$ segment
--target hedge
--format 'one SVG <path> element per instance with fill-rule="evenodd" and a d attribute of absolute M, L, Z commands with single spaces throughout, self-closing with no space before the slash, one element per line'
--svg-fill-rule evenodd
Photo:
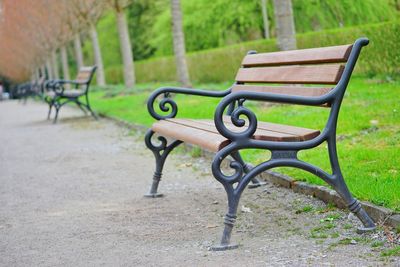
<path fill-rule="evenodd" d="M 367 36 L 370 40 L 370 44 L 363 51 L 357 68 L 355 73 L 370 75 L 383 74 L 396 75 L 400 74 L 400 20 L 397 21 L 346 28 L 306 33 L 297 35 L 297 45 L 299 49 L 352 43 L 359 37 Z M 192 81 L 205 83 L 212 82 L 221 82 L 233 80 L 236 72 L 244 55 L 250 50 L 255 50 L 261 52 L 277 51 L 276 39 L 259 40 L 216 49 L 206 50 L 187 54 L 188 63 L 190 75 Z M 135 62 L 136 77 L 138 82 L 159 82 L 172 81 L 176 80 L 175 59 L 171 56 L 146 60 Z M 106 69 L 107 81 L 110 83 L 123 83 L 122 66 L 111 66 Z"/>

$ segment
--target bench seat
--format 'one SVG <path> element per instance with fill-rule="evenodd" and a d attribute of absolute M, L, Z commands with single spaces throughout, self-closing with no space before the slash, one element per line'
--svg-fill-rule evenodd
<path fill-rule="evenodd" d="M 161 135 L 195 145 L 196 145 L 213 152 L 217 152 L 230 143 L 228 139 L 221 135 L 216 128 L 213 120 L 205 119 L 201 119 L 197 120 L 193 119 L 175 119 L 167 119 L 158 121 L 153 124 L 152 129 L 155 132 Z M 259 140 L 285 142 L 293 142 L 306 141 L 314 138 L 320 134 L 319 130 L 310 129 L 286 125 L 263 122 L 258 122 L 258 127 L 253 137 L 254 139 Z M 239 128 L 233 125 L 229 117 L 227 115 L 224 119 L 226 126 L 233 131 L 243 131 L 243 128 Z"/>
<path fill-rule="evenodd" d="M 76 89 L 71 89 L 69 90 L 65 90 L 62 94 L 62 96 L 74 98 L 74 97 L 78 97 L 83 95 L 86 93 L 82 90 Z M 57 94 L 53 91 L 49 91 L 45 93 L 45 95 L 51 97 L 55 97 L 56 95 Z"/>

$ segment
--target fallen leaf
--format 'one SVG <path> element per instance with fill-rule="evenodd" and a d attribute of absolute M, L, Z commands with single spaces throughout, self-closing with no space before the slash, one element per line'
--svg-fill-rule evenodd
<path fill-rule="evenodd" d="M 246 206 L 242 205 L 241 210 L 242 212 L 251 213 L 252 212 L 250 208 L 248 207 L 244 207 Z"/>

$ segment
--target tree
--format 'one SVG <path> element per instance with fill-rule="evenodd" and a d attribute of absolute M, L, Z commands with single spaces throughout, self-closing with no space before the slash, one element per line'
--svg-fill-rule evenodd
<path fill-rule="evenodd" d="M 264 37 L 265 39 L 269 39 L 270 38 L 269 29 L 269 25 L 267 9 L 267 0 L 261 0 L 261 5 L 263 21 L 264 31 Z"/>
<path fill-rule="evenodd" d="M 187 64 L 185 56 L 186 51 L 185 47 L 184 34 L 182 24 L 182 16 L 181 9 L 180 0 L 171 0 L 171 10 L 172 28 L 173 42 L 175 59 L 178 79 L 182 86 L 187 87 L 191 87 L 191 86 Z"/>
<path fill-rule="evenodd" d="M 58 79 L 60 78 L 59 71 L 57 56 L 57 54 L 56 50 L 53 50 L 51 54 L 51 63 L 52 71 L 54 79 Z"/>
<path fill-rule="evenodd" d="M 49 59 L 48 61 L 47 59 L 46 63 L 47 77 L 47 79 L 52 80 L 54 78 L 53 75 L 53 70 Z"/>
<path fill-rule="evenodd" d="M 100 46 L 97 33 L 96 27 L 93 23 L 90 26 L 89 32 L 91 39 L 93 48 L 94 60 L 97 67 L 97 71 L 96 75 L 97 81 L 97 85 L 102 86 L 106 85 L 105 79 L 104 68 L 101 52 Z"/>
<path fill-rule="evenodd" d="M 129 4 L 130 0 L 109 0 L 111 6 L 114 10 L 116 14 L 119 37 L 120 46 L 124 71 L 123 70 L 125 87 L 130 88 L 134 87 L 135 83 L 134 58 L 133 60 L 132 48 L 129 35 L 127 22 L 125 13 L 124 8 Z"/>
<path fill-rule="evenodd" d="M 68 58 L 66 46 L 62 46 L 60 49 L 61 59 L 63 75 L 63 79 L 68 80 L 70 80 L 70 76 L 68 62 Z"/>
<path fill-rule="evenodd" d="M 292 4 L 291 0 L 274 0 L 275 19 L 276 21 L 277 37 L 278 45 L 279 49 L 284 51 L 287 50 L 291 50 L 296 49 L 296 41 L 294 21 L 293 15 Z"/>
<path fill-rule="evenodd" d="M 104 0 L 70 0 L 69 3 L 71 7 L 71 11 L 81 27 L 89 29 L 89 35 L 91 38 L 93 49 L 94 60 L 97 67 L 96 77 L 97 81 L 97 85 L 103 86 L 106 84 L 105 79 L 104 67 L 102 57 L 101 51 L 96 28 L 96 24 L 99 19 L 103 13 L 105 9 L 105 4 Z"/>
<path fill-rule="evenodd" d="M 84 66 L 83 56 L 82 47 L 80 36 L 80 35 L 81 34 L 77 33 L 74 38 L 74 48 L 76 60 L 76 62 L 78 70 L 82 67 Z"/>

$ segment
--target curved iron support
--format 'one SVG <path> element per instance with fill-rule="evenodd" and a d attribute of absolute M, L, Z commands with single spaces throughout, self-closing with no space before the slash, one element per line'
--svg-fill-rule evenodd
<path fill-rule="evenodd" d="M 173 141 L 170 145 L 167 145 L 167 141 L 165 137 L 161 136 L 158 136 L 158 139 L 161 143 L 158 145 L 153 144 L 151 140 L 154 134 L 154 133 L 151 129 L 146 132 L 145 138 L 145 143 L 148 148 L 152 151 L 155 157 L 156 167 L 153 177 L 153 181 L 149 193 L 144 196 L 146 197 L 150 197 L 154 198 L 158 197 L 162 197 L 164 195 L 157 192 L 159 183 L 162 176 L 162 172 L 166 158 L 173 149 L 182 143 L 182 141 L 178 140 Z"/>
<path fill-rule="evenodd" d="M 231 157 L 236 161 L 240 163 L 243 167 L 243 171 L 246 173 L 248 173 L 255 167 L 250 164 L 245 162 L 238 151 L 235 151 L 231 153 Z M 251 184 L 248 185 L 248 188 L 251 189 L 256 188 L 267 184 L 265 182 L 261 180 L 256 177 L 255 177 L 251 180 Z"/>
<path fill-rule="evenodd" d="M 321 178 L 327 183 L 333 187 L 344 200 L 350 211 L 354 213 L 360 220 L 365 225 L 356 231 L 360 233 L 374 230 L 377 226 L 361 206 L 360 202 L 352 196 L 341 174 L 337 159 L 336 149 L 334 143 L 328 143 L 328 148 L 333 170 L 333 174 L 329 174 L 318 167 L 298 159 L 297 156 L 298 151 L 294 150 L 272 150 L 272 155 L 271 159 L 256 166 L 246 173 L 240 160 L 231 162 L 231 166 L 236 172 L 229 176 L 222 173 L 221 166 L 222 161 L 228 156 L 237 153 L 238 147 L 236 141 L 229 145 L 217 153 L 212 163 L 212 172 L 214 176 L 224 187 L 227 194 L 228 202 L 228 211 L 224 218 L 225 225 L 220 245 L 211 247 L 211 250 L 224 250 L 236 248 L 237 244 L 230 244 L 232 230 L 236 219 L 237 210 L 240 198 L 242 193 L 246 187 L 256 176 L 265 171 L 277 167 L 294 167 L 302 169 Z"/>
<path fill-rule="evenodd" d="M 59 111 L 61 108 L 61 107 L 70 102 L 76 102 L 75 99 L 67 99 L 66 101 L 62 102 L 60 97 L 56 96 L 53 102 L 53 106 L 55 107 L 55 116 L 53 122 L 55 124 L 57 122 Z"/>

